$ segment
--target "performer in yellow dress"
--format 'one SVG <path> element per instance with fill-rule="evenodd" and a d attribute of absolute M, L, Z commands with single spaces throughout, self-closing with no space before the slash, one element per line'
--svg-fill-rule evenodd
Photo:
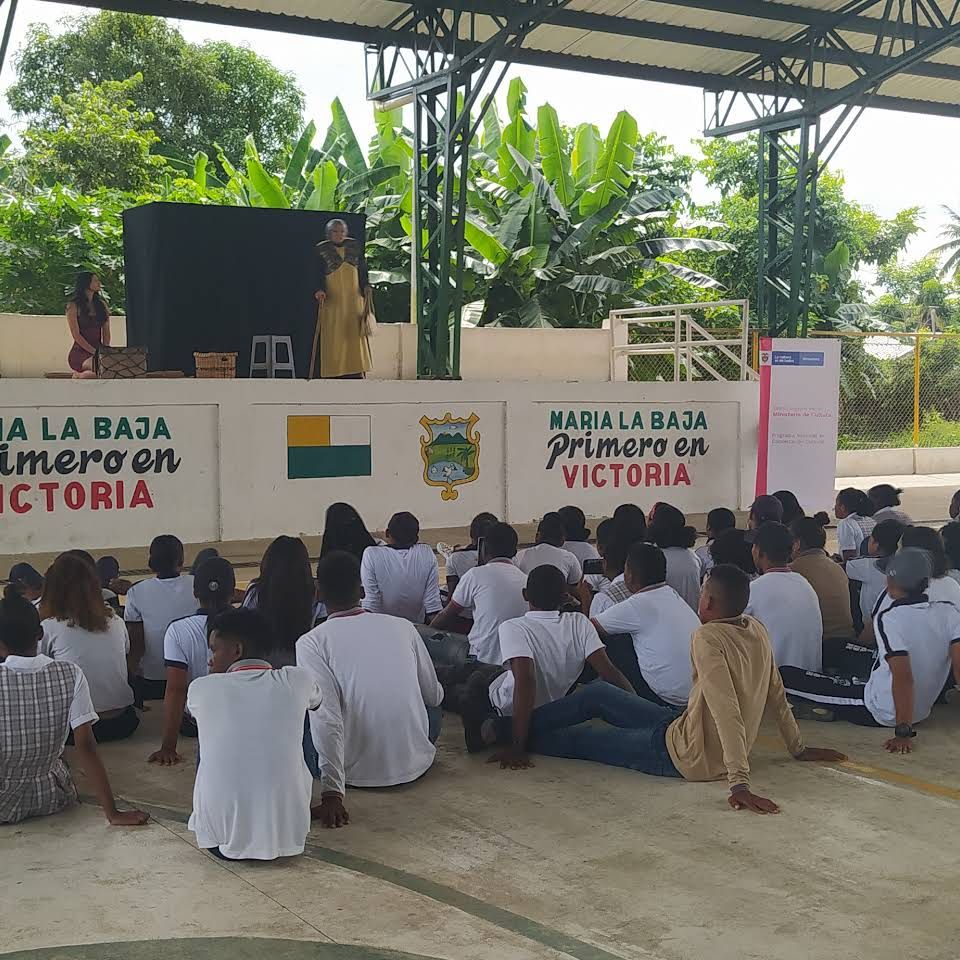
<path fill-rule="evenodd" d="M 319 282 L 315 296 L 319 304 L 320 352 L 320 376 L 324 378 L 362 378 L 371 367 L 371 357 L 367 324 L 371 291 L 362 243 L 348 236 L 348 226 L 343 220 L 334 219 L 327 226 L 327 240 L 316 246 L 320 261 Z"/>

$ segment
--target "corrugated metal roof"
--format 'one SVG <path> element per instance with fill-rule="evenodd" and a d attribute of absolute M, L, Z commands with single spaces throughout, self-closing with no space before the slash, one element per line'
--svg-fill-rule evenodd
<path fill-rule="evenodd" d="M 851 0 L 574 0 L 529 34 L 516 60 L 601 73 L 659 79 L 716 89 L 737 89 L 743 82 L 729 77 L 762 56 L 774 55 L 783 43 L 796 37 L 807 27 L 830 16 L 837 24 L 837 36 L 853 51 L 873 56 L 876 31 L 870 30 L 885 8 L 884 0 L 858 4 L 857 16 L 847 14 Z M 169 15 L 238 23 L 374 43 L 387 37 L 409 4 L 404 0 L 103 0 L 106 5 Z M 875 102 L 887 106 L 960 115 L 960 46 L 951 46 L 883 83 Z M 440 8 L 464 7 L 476 12 L 480 39 L 497 29 L 489 13 L 511 9 L 511 0 L 463 0 L 437 4 Z M 824 71 L 825 86 L 840 90 L 857 77 L 838 48 Z M 954 0 L 926 0 L 929 7 L 937 5 L 950 18 Z M 897 55 L 903 50 L 888 43 L 881 56 Z"/>

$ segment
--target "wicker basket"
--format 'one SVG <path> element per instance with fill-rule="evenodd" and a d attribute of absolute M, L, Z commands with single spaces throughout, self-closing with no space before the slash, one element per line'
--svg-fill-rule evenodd
<path fill-rule="evenodd" d="M 146 373 L 147 363 L 147 352 L 145 348 L 139 347 L 117 347 L 101 346 L 97 352 L 96 368 L 98 376 L 102 379 L 128 379 L 144 377 Z"/>
<path fill-rule="evenodd" d="M 238 353 L 205 352 L 207 353 L 194 352 L 196 378 L 235 379 Z"/>

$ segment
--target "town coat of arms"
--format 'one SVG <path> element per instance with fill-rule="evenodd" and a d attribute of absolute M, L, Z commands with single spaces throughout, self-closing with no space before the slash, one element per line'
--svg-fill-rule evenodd
<path fill-rule="evenodd" d="M 457 486 L 472 482 L 480 476 L 480 434 L 474 431 L 480 418 L 475 414 L 465 417 L 455 417 L 448 412 L 441 420 L 424 416 L 419 421 L 427 435 L 421 438 L 421 454 L 424 464 L 424 482 L 429 485 L 442 488 L 440 497 L 445 501 L 458 499 Z"/>

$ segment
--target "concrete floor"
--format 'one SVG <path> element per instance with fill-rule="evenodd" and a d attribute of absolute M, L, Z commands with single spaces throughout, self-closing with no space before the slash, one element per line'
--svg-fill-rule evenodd
<path fill-rule="evenodd" d="M 55 817 L 0 828 L 0 952 L 34 960 L 255 960 L 360 960 L 404 954 L 453 960 L 661 958 L 665 960 L 808 960 L 846 958 L 941 960 L 956 956 L 960 933 L 960 865 L 955 842 L 960 803 L 960 702 L 953 702 L 924 724 L 913 756 L 895 758 L 882 751 L 883 732 L 840 724 L 803 724 L 808 741 L 845 750 L 852 760 L 840 768 L 796 763 L 783 753 L 773 730 L 765 731 L 754 757 L 754 787 L 782 804 L 779 817 L 761 817 L 728 809 L 723 784 L 688 784 L 585 763 L 539 758 L 533 770 L 506 773 L 464 753 L 459 722 L 448 715 L 436 765 L 418 784 L 390 790 L 351 791 L 347 799 L 353 823 L 342 831 L 313 831 L 306 856 L 272 864 L 224 864 L 197 850 L 185 826 L 193 783 L 192 747 L 186 765 L 164 769 L 145 763 L 159 740 L 160 709 L 155 706 L 131 740 L 101 748 L 115 790 L 125 801 L 149 807 L 156 819 L 140 829 L 109 828 L 96 807 L 87 804 Z"/>

